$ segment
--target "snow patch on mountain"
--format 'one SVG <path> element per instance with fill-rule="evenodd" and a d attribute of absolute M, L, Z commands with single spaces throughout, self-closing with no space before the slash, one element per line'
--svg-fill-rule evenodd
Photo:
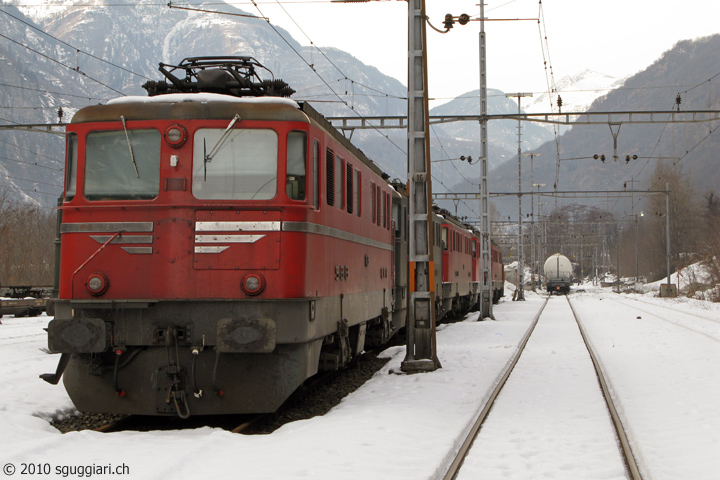
<path fill-rule="evenodd" d="M 628 77 L 620 78 L 588 69 L 580 73 L 563 77 L 557 84 L 557 91 L 551 94 L 545 93 L 539 96 L 523 101 L 524 110 L 528 113 L 558 112 L 557 100 L 558 94 L 562 99 L 562 112 L 583 112 L 588 110 L 592 103 L 612 90 L 622 86 Z"/>

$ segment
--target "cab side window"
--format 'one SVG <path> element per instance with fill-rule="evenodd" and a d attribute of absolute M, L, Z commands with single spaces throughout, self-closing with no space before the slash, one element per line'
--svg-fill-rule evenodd
<path fill-rule="evenodd" d="M 287 144 L 286 190 L 288 197 L 293 200 L 304 200 L 306 195 L 306 173 L 307 139 L 305 132 L 299 131 L 292 131 L 288 135 Z"/>

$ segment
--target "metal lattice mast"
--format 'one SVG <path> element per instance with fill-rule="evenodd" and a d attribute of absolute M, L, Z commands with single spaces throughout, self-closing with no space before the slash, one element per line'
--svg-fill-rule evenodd
<path fill-rule="evenodd" d="M 523 248 L 523 233 L 522 210 L 522 149 L 521 145 L 522 135 L 522 129 L 521 120 L 518 119 L 518 208 L 518 262 L 517 275 L 518 285 L 515 300 L 520 301 L 524 301 L 524 271 Z M 506 93 L 506 97 L 517 97 L 518 111 L 518 118 L 521 116 L 521 97 L 532 97 L 533 93 Z"/>
<path fill-rule="evenodd" d="M 437 357 L 435 331 L 435 321 L 434 263 L 432 243 L 431 172 L 429 141 L 429 123 L 427 81 L 426 31 L 425 0 L 408 0 L 408 27 L 409 42 L 408 49 L 408 172 L 409 194 L 409 281 L 410 285 L 407 330 L 407 347 L 406 356 L 401 366 L 402 370 L 410 373 L 435 370 L 441 366 Z"/>

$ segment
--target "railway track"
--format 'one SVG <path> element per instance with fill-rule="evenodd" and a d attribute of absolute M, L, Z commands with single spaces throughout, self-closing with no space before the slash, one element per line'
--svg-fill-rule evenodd
<path fill-rule="evenodd" d="M 667 304 L 662 304 L 653 303 L 643 298 L 640 298 L 629 296 L 623 298 L 623 300 L 626 300 L 630 302 L 634 302 L 654 307 L 665 309 L 684 316 L 688 316 L 698 318 L 702 320 L 715 323 L 720 324 L 720 318 L 712 318 L 705 315 L 701 315 L 683 310 L 677 309 Z M 720 312 L 716 315 L 720 316 Z M 614 300 L 618 300 L 617 298 Z"/>
<path fill-rule="evenodd" d="M 548 298 L 536 317 L 519 347 L 511 364 L 493 391 L 484 407 L 469 432 L 443 479 L 452 480 L 460 478 L 472 478 L 476 475 L 467 475 L 463 477 L 461 473 L 465 461 L 472 453 L 474 444 L 487 420 L 493 417 L 489 415 L 498 397 L 512 375 L 515 368 L 522 356 L 550 299 Z M 587 337 L 581 321 L 572 305 L 570 299 L 566 296 L 573 319 L 577 326 L 591 360 L 601 390 L 611 418 L 620 449 L 619 453 L 625 463 L 626 475 L 633 480 L 637 480 L 642 478 L 625 431 L 609 391 L 608 385 L 592 346 Z M 559 297 L 556 301 L 561 301 Z"/>
<path fill-rule="evenodd" d="M 608 297 L 614 302 L 631 307 L 633 310 L 638 311 L 697 334 L 702 335 L 716 342 L 720 342 L 720 320 L 714 319 L 699 315 L 686 312 L 681 312 L 668 306 L 653 304 L 630 298 L 622 298 Z M 661 312 L 671 312 L 672 318 L 665 313 Z M 638 303 L 644 306 L 638 308 Z"/>
<path fill-rule="evenodd" d="M 518 348 L 506 371 L 503 375 L 491 394 L 486 404 L 475 421 L 443 479 L 444 480 L 455 480 L 463 463 L 494 404 L 497 397 L 507 381 L 516 365 L 546 306 L 550 297 L 548 296 L 543 305 L 535 317 L 530 327 L 520 343 Z"/>
<path fill-rule="evenodd" d="M 633 480 L 641 480 L 642 478 L 634 455 L 626 433 L 609 390 L 607 382 L 597 356 L 590 342 L 580 319 L 575 310 L 569 297 L 567 297 L 567 300 L 584 341 L 594 366 L 596 374 L 612 419 L 621 448 L 623 458 Z"/>

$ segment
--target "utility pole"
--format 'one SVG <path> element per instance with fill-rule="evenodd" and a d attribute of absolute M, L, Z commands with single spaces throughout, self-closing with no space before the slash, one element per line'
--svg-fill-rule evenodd
<path fill-rule="evenodd" d="M 494 319 L 492 308 L 491 277 L 491 245 L 489 215 L 488 161 L 487 120 L 487 89 L 486 66 L 486 43 L 484 5 L 484 0 L 480 0 L 480 31 L 479 36 L 480 76 L 480 122 L 481 152 L 480 157 L 481 161 L 480 200 L 481 230 L 482 239 L 481 246 L 482 272 L 481 278 L 482 283 L 480 317 Z"/>
<path fill-rule="evenodd" d="M 522 207 L 522 159 L 521 136 L 522 127 L 521 120 L 518 118 L 518 207 L 518 266 L 517 273 L 518 283 L 516 301 L 524 301 L 524 284 L 523 242 Z M 521 115 L 521 103 L 520 99 L 523 97 L 532 97 L 533 93 L 507 93 L 505 97 L 517 97 L 518 109 L 518 117 Z"/>
<path fill-rule="evenodd" d="M 616 230 L 617 238 L 616 242 L 617 274 L 617 293 L 621 292 L 620 284 L 621 286 L 620 273 L 620 236 L 619 225 L 620 224 L 616 223 Z"/>
<path fill-rule="evenodd" d="M 406 355 L 400 368 L 407 373 L 429 372 L 441 367 L 436 348 L 436 331 L 433 248 L 431 243 L 433 214 L 431 207 L 431 173 L 428 102 L 425 0 L 408 0 L 408 172 L 409 194 L 409 278 L 410 284 L 407 329 L 407 346 Z"/>
<path fill-rule="evenodd" d="M 670 194 L 669 183 L 666 183 L 666 189 L 665 193 L 666 197 L 666 242 L 667 282 L 665 286 L 661 285 L 660 292 L 661 297 L 677 297 L 677 291 L 671 284 L 671 258 L 670 215 Z"/>
<path fill-rule="evenodd" d="M 636 214 L 632 213 L 627 215 L 634 217 L 635 221 L 635 253 L 636 267 L 635 284 L 633 290 L 637 292 L 638 291 L 639 275 L 639 252 L 638 229 L 638 217 L 642 217 L 644 214 L 641 212 Z"/>

